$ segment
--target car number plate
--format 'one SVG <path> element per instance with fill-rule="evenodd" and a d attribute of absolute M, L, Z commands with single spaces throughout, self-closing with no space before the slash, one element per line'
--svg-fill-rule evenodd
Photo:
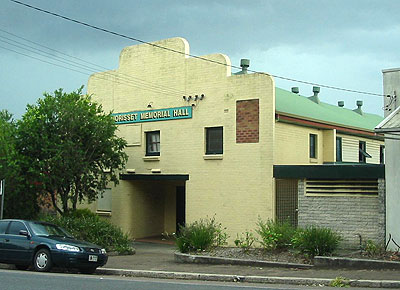
<path fill-rule="evenodd" d="M 97 262 L 98 258 L 96 255 L 89 255 L 89 261 L 93 262 Z"/>

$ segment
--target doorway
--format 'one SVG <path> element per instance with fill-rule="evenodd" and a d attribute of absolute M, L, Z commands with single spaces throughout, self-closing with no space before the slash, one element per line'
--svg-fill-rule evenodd
<path fill-rule="evenodd" d="M 176 189 L 176 232 L 177 234 L 180 230 L 180 226 L 185 226 L 186 220 L 186 193 L 185 186 L 177 186 Z"/>

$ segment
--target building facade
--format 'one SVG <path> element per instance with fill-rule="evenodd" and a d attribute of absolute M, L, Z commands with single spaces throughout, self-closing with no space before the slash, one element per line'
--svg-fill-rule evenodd
<path fill-rule="evenodd" d="M 88 92 L 107 111 L 113 111 L 120 135 L 128 141 L 127 152 L 129 159 L 125 170 L 120 173 L 120 184 L 116 187 L 110 187 L 99 201 L 92 205 L 93 210 L 110 218 L 112 222 L 119 225 L 134 238 L 157 236 L 164 232 L 176 232 L 178 225 L 212 216 L 225 227 L 232 240 L 240 233 L 254 229 L 258 219 L 276 219 L 278 215 L 277 206 L 289 206 L 295 212 L 299 210 L 298 201 L 277 201 L 277 191 L 287 187 L 286 183 L 295 180 L 297 193 L 299 182 L 303 182 L 305 178 L 287 178 L 287 172 L 300 165 L 325 165 L 330 166 L 347 163 L 380 164 L 382 138 L 374 133 L 373 129 L 383 118 L 362 112 L 361 103 L 354 111 L 319 101 L 318 88 L 314 88 L 314 95 L 308 98 L 275 87 L 274 79 L 266 73 L 246 74 L 247 62 L 240 73 L 232 74 L 230 59 L 222 54 L 207 55 L 200 58 L 189 57 L 189 44 L 183 38 L 174 38 L 149 44 L 137 45 L 125 48 L 121 53 L 118 69 L 91 75 L 88 84 Z M 378 200 L 378 191 L 374 186 L 365 196 Z M 278 166 L 290 166 L 279 169 L 286 172 L 277 177 Z M 363 179 L 373 179 L 377 184 L 378 176 L 367 176 Z M 359 191 L 348 193 L 362 196 L 365 192 Z"/>
<path fill-rule="evenodd" d="M 390 249 L 394 250 L 398 250 L 400 246 L 400 229 L 398 225 L 398 213 L 400 210 L 400 196 L 399 192 L 400 182 L 400 157 L 400 102 L 396 93 L 400 91 L 400 68 L 396 68 L 392 69 L 383 70 L 384 100 L 384 104 L 385 120 L 376 126 L 376 132 L 385 134 L 386 162 L 386 186 L 387 190 L 386 199 L 386 240 Z"/>

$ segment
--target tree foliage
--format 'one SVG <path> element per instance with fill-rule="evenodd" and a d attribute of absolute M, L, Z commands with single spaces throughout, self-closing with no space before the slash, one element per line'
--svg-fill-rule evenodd
<path fill-rule="evenodd" d="M 98 196 L 99 192 L 103 192 L 109 182 L 118 183 L 117 171 L 122 169 L 128 159 L 124 150 L 126 141 L 116 136 L 117 127 L 114 122 L 112 116 L 103 112 L 101 105 L 94 103 L 89 95 L 82 95 L 82 87 L 76 91 L 67 94 L 61 89 L 55 91 L 53 95 L 45 93 L 43 98 L 38 100 L 37 104 L 28 106 L 26 112 L 17 124 L 18 128 L 16 136 L 16 148 L 24 158 L 22 166 L 25 173 L 26 181 L 34 185 L 41 194 L 49 195 L 54 206 L 59 213 L 66 214 L 72 209 L 76 209 L 77 204 L 83 201 L 93 202 Z"/>
<path fill-rule="evenodd" d="M 4 207 L 3 218 L 32 218 L 38 213 L 37 195 L 35 189 L 30 185 L 25 183 L 20 164 L 21 157 L 16 150 L 15 145 L 16 140 L 15 136 L 17 129 L 16 123 L 9 112 L 3 109 L 0 113 L 0 179 L 5 179 Z"/>

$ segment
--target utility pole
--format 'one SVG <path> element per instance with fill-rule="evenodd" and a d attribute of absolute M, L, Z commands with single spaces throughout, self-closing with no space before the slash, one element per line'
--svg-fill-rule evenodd
<path fill-rule="evenodd" d="M 3 219 L 4 200 L 5 183 L 5 182 L 4 178 L 3 180 L 0 180 L 0 188 L 1 204 L 0 215 L 0 219 Z"/>

